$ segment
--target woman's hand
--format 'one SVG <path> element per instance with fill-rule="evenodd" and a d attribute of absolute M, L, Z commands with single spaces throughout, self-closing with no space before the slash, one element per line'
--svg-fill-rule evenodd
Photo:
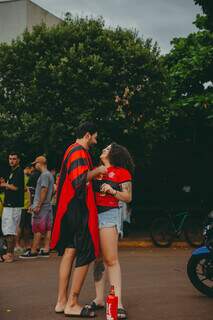
<path fill-rule="evenodd" d="M 116 194 L 116 190 L 115 190 L 108 184 L 104 183 L 101 187 L 101 192 L 111 194 L 111 195 L 115 195 Z"/>

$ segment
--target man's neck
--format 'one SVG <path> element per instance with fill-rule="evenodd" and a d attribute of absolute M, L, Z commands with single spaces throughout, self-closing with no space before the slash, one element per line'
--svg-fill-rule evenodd
<path fill-rule="evenodd" d="M 47 172 L 47 167 L 45 166 L 41 168 L 41 173 L 45 172 L 46 170 Z"/>
<path fill-rule="evenodd" d="M 77 143 L 87 150 L 89 149 L 88 143 L 83 139 L 76 139 L 76 143 Z"/>

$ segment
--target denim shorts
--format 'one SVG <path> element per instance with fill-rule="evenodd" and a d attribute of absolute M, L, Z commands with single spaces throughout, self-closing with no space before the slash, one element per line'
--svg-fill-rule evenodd
<path fill-rule="evenodd" d="M 114 208 L 107 211 L 102 212 L 98 214 L 99 225 L 99 229 L 113 227 L 115 226 L 117 228 L 118 234 L 122 236 L 123 234 L 122 225 L 122 221 L 121 212 L 120 208 Z"/>

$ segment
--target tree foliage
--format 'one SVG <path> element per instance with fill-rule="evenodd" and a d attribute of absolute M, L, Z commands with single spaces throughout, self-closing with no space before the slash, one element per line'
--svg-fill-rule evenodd
<path fill-rule="evenodd" d="M 197 15 L 197 20 L 196 18 L 195 25 L 200 29 L 206 29 L 211 31 L 212 33 L 213 29 L 213 4 L 212 0 L 194 0 L 194 1 L 196 5 L 200 5 L 203 11 L 204 15 Z"/>
<path fill-rule="evenodd" d="M 103 144 L 113 139 L 128 146 L 139 156 L 142 148 L 147 151 L 158 139 L 164 139 L 167 133 L 166 129 L 169 119 L 167 107 L 167 90 L 166 86 L 167 74 L 159 53 L 157 45 L 152 43 L 150 39 L 144 40 L 138 36 L 136 32 L 119 28 L 113 29 L 105 28 L 103 19 L 90 19 L 74 18 L 68 13 L 65 22 L 49 30 L 45 25 L 35 27 L 32 33 L 26 31 L 21 38 L 13 41 L 11 45 L 5 44 L 0 45 L 0 107 L 1 149 L 6 152 L 12 148 L 18 149 L 28 158 L 40 153 L 45 153 L 54 160 L 63 153 L 65 147 L 72 141 L 76 126 L 82 121 L 91 119 L 96 121 L 101 131 Z M 118 106 L 116 99 L 121 96 L 127 87 L 134 93 L 127 97 L 128 104 Z"/>
<path fill-rule="evenodd" d="M 210 21 L 208 25 L 209 29 L 203 29 L 205 25 L 202 25 L 202 30 L 190 34 L 185 38 L 176 38 L 172 40 L 172 50 L 165 58 L 165 62 L 169 70 L 170 77 L 171 101 L 171 106 L 174 118 L 179 119 L 183 121 L 187 120 L 187 125 L 192 127 L 197 126 L 207 126 L 211 123 L 208 120 L 212 118 L 213 96 L 213 34 L 210 27 Z M 199 1 L 195 1 L 196 4 L 201 4 L 205 14 L 204 18 L 208 20 L 212 13 L 212 2 L 201 0 Z M 200 23 L 200 16 L 198 16 L 196 22 L 198 27 Z M 191 135 L 191 141 L 193 139 Z"/>

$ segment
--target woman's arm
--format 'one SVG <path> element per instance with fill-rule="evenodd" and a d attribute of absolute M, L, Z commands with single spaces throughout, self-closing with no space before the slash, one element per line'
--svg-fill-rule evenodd
<path fill-rule="evenodd" d="M 117 199 L 125 202 L 128 203 L 132 201 L 132 183 L 133 182 L 129 181 L 121 184 L 122 190 L 123 191 L 118 191 L 114 189 L 108 184 L 103 184 L 101 188 L 101 191 L 105 193 L 108 193 L 112 195 Z"/>

